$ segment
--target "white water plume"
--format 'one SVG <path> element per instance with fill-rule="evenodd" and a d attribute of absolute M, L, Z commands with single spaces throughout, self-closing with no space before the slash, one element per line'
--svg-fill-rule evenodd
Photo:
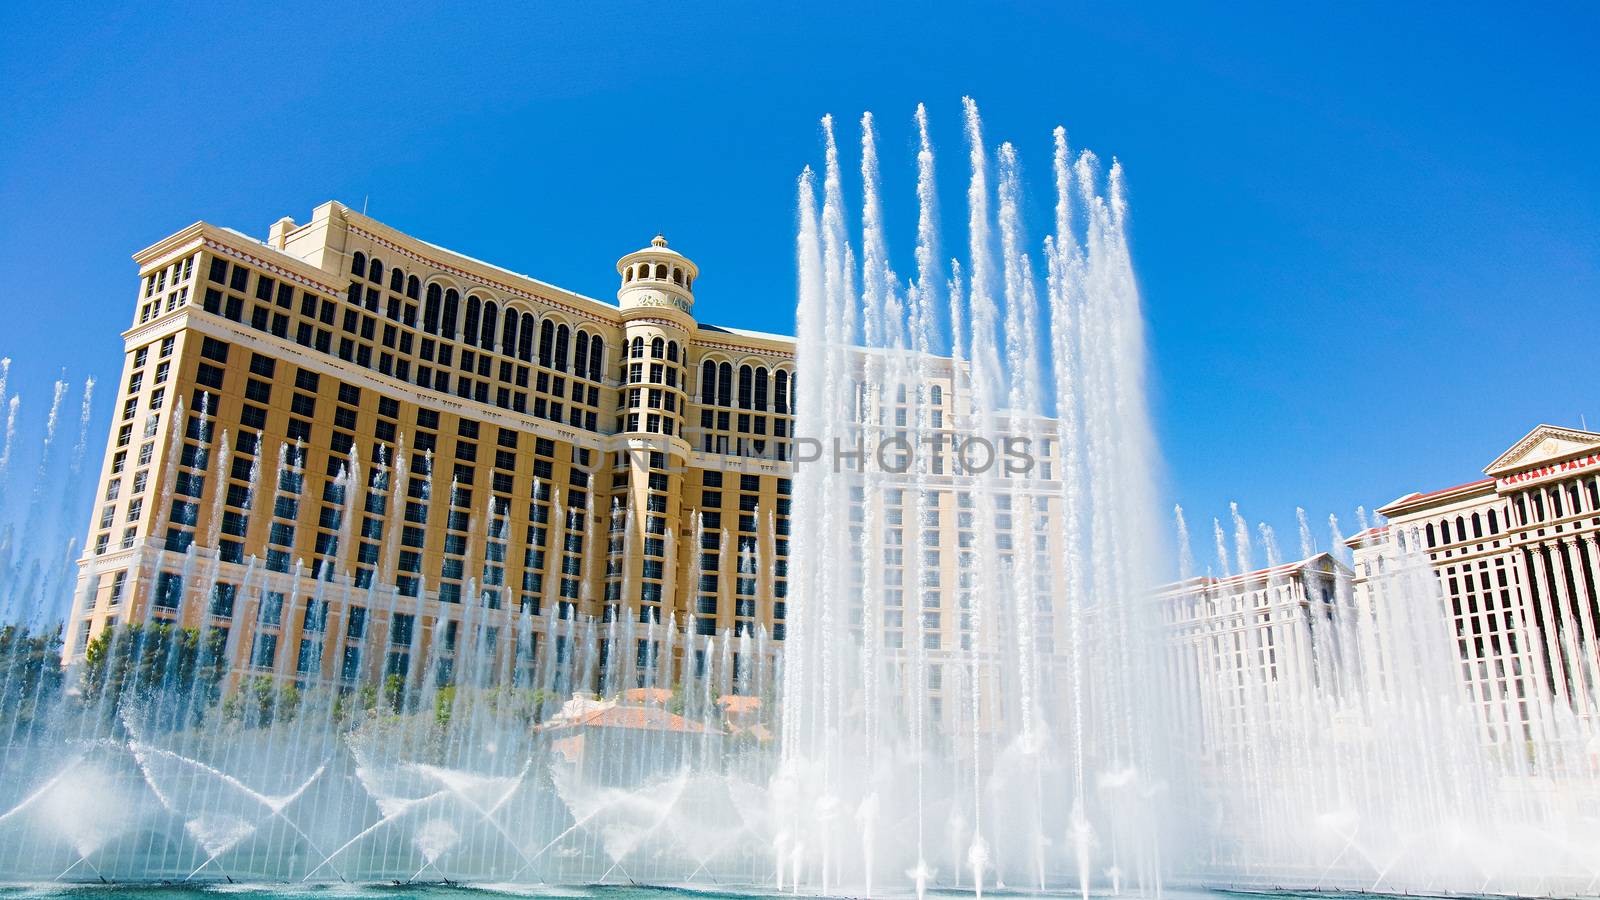
<path fill-rule="evenodd" d="M 1178 559 L 1179 563 L 1178 576 L 1181 581 L 1186 581 L 1194 575 L 1194 561 L 1189 532 L 1182 505 L 1174 505 L 1174 515 L 1179 553 Z"/>
<path fill-rule="evenodd" d="M 1220 572 L 1223 577 L 1230 577 L 1231 569 L 1225 534 L 1219 519 L 1213 517 L 1213 534 L 1215 551 Z"/>
<path fill-rule="evenodd" d="M 788 833 L 813 833 L 794 872 L 818 885 L 867 879 L 855 858 L 835 852 L 843 844 L 871 845 L 873 881 L 911 871 L 919 891 L 932 871 L 963 873 L 996 885 L 1019 879 L 1036 884 L 1062 850 L 1077 861 L 1084 845 L 1061 846 L 1046 838 L 1067 828 L 1051 792 L 1062 791 L 1133 859 L 1150 860 L 1155 844 L 1147 807 L 1093 789 L 1089 772 L 1147 770 L 1156 765 L 1146 733 L 1145 685 L 1133 678 L 1142 661 L 1141 552 L 1126 544 L 1149 536 L 1149 443 L 1143 405 L 1142 340 L 1137 298 L 1127 266 L 1120 167 L 1103 180 L 1092 156 L 1067 157 L 1063 131 L 1056 134 L 1057 228 L 1043 244 L 1045 298 L 1027 245 L 1019 148 L 1006 143 L 991 156 L 975 102 L 964 102 L 968 199 L 965 259 L 951 260 L 946 304 L 935 303 L 934 158 L 926 109 L 917 111 L 918 273 L 901 300 L 883 233 L 874 118 L 863 119 L 862 271 L 852 276 L 832 122 L 824 120 L 823 204 L 815 206 L 815 178 L 808 170 L 800 181 L 798 354 L 802 392 L 796 434 L 864 436 L 869 448 L 904 431 L 911 443 L 937 420 L 966 440 L 1049 439 L 1048 468 L 1009 474 L 948 448 L 942 462 L 955 490 L 933 474 L 936 455 L 912 451 L 910 472 L 797 470 L 795 484 L 796 545 L 807 549 L 791 578 L 808 602 L 790 618 L 784 670 L 785 752 L 788 776 L 820 797 L 873 794 L 897 813 L 851 819 L 791 808 Z M 1015 758 L 1025 807 L 1000 814 L 989 758 Z M 922 549 L 952 536 L 951 525 L 973 529 L 970 552 L 957 561 L 955 582 Z M 903 533 L 903 576 L 881 577 L 876 536 Z M 888 645 L 841 629 L 857 596 L 861 621 L 891 622 Z M 949 309 L 951 358 L 929 359 L 931 312 Z M 964 823 L 954 859 L 926 835 L 945 833 L 953 806 Z M 1052 514 L 1065 523 L 1065 547 L 1042 555 Z M 898 843 L 888 834 L 851 834 L 897 818 L 908 825 Z M 901 767 L 860 766 L 886 751 L 906 759 Z M 838 714 L 865 698 L 861 731 Z M 937 676 L 946 705 L 934 706 L 925 698 L 926 684 Z M 962 754 L 941 763 L 952 737 Z M 957 645 L 959 667 L 940 661 Z M 1046 640 L 1066 654 L 1039 652 Z M 1074 231 L 1074 206 L 1087 210 Z"/>

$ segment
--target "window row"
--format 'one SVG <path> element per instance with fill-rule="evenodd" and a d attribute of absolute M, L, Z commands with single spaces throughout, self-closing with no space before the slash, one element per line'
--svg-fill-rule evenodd
<path fill-rule="evenodd" d="M 746 365 L 739 366 L 737 377 L 737 406 L 742 409 L 769 411 L 769 383 L 771 404 L 770 411 L 788 415 L 792 405 L 793 380 L 787 371 L 780 369 L 772 373 L 765 367 Z M 700 384 L 700 402 L 704 405 L 733 406 L 735 385 L 734 370 L 730 363 L 724 362 L 719 365 L 710 359 L 703 361 Z"/>

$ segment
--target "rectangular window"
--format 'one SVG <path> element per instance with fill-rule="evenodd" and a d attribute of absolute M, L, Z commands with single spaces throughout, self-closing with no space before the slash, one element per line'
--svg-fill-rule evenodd
<path fill-rule="evenodd" d="M 301 639 L 296 664 L 297 673 L 304 675 L 320 669 L 320 644 L 311 639 Z"/>
<path fill-rule="evenodd" d="M 237 595 L 237 586 L 232 584 L 220 582 L 213 586 L 210 611 L 212 615 L 223 618 L 231 618 Z"/>
<path fill-rule="evenodd" d="M 278 635 L 267 633 L 259 633 L 255 636 L 251 656 L 251 665 L 256 668 L 263 669 L 270 669 L 274 666 L 278 639 Z"/>
<path fill-rule="evenodd" d="M 182 576 L 178 573 L 168 572 L 159 572 L 157 578 L 154 595 L 154 602 L 157 607 L 165 609 L 176 609 L 181 601 L 183 586 Z"/>
<path fill-rule="evenodd" d="M 346 632 L 348 638 L 355 640 L 364 639 L 366 628 L 366 608 L 359 606 L 352 606 L 349 610 L 349 615 Z"/>

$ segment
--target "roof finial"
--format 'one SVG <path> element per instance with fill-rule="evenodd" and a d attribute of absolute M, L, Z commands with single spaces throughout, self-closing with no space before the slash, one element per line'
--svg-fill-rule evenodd
<path fill-rule="evenodd" d="M 667 240 L 665 239 L 663 234 L 658 232 L 658 234 L 652 239 L 651 244 L 654 247 L 664 248 L 668 246 Z"/>

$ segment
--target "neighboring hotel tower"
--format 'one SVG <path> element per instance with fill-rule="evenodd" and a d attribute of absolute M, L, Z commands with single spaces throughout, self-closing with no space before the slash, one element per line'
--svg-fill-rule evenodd
<path fill-rule="evenodd" d="M 446 659 L 469 641 L 491 659 L 511 640 L 538 642 L 550 617 L 634 622 L 641 646 L 599 664 L 632 683 L 635 661 L 652 658 L 642 635 L 662 636 L 669 621 L 693 635 L 765 633 L 759 652 L 773 654 L 785 636 L 793 347 L 791 339 L 701 325 L 692 316 L 698 268 L 660 237 L 618 261 L 618 306 L 590 299 L 421 241 L 330 201 L 301 226 L 286 218 L 273 225 L 267 243 L 199 222 L 136 254 L 140 281 L 119 392 L 65 651 L 70 661 L 108 624 L 153 621 L 224 630 L 232 669 L 316 682 L 410 673 L 418 653 Z"/>
<path fill-rule="evenodd" d="M 1388 524 L 1354 536 L 1357 602 L 1384 603 L 1382 592 L 1372 597 L 1372 586 L 1396 553 L 1423 553 L 1437 576 L 1455 639 L 1460 675 L 1480 711 L 1489 740 L 1516 748 L 1537 732 L 1560 728 L 1568 707 L 1580 717 L 1600 716 L 1600 433 L 1540 424 L 1484 469 L 1485 478 L 1442 490 L 1410 493 L 1379 509 Z"/>
<path fill-rule="evenodd" d="M 1351 570 L 1331 553 L 1321 553 L 1309 558 L 1221 578 L 1198 576 L 1163 586 L 1158 593 L 1167 636 L 1167 672 L 1176 703 L 1174 724 L 1185 734 L 1184 753 L 1212 763 L 1252 747 L 1269 730 L 1283 725 L 1313 692 L 1329 684 L 1349 653 L 1337 622 L 1347 617 Z"/>

